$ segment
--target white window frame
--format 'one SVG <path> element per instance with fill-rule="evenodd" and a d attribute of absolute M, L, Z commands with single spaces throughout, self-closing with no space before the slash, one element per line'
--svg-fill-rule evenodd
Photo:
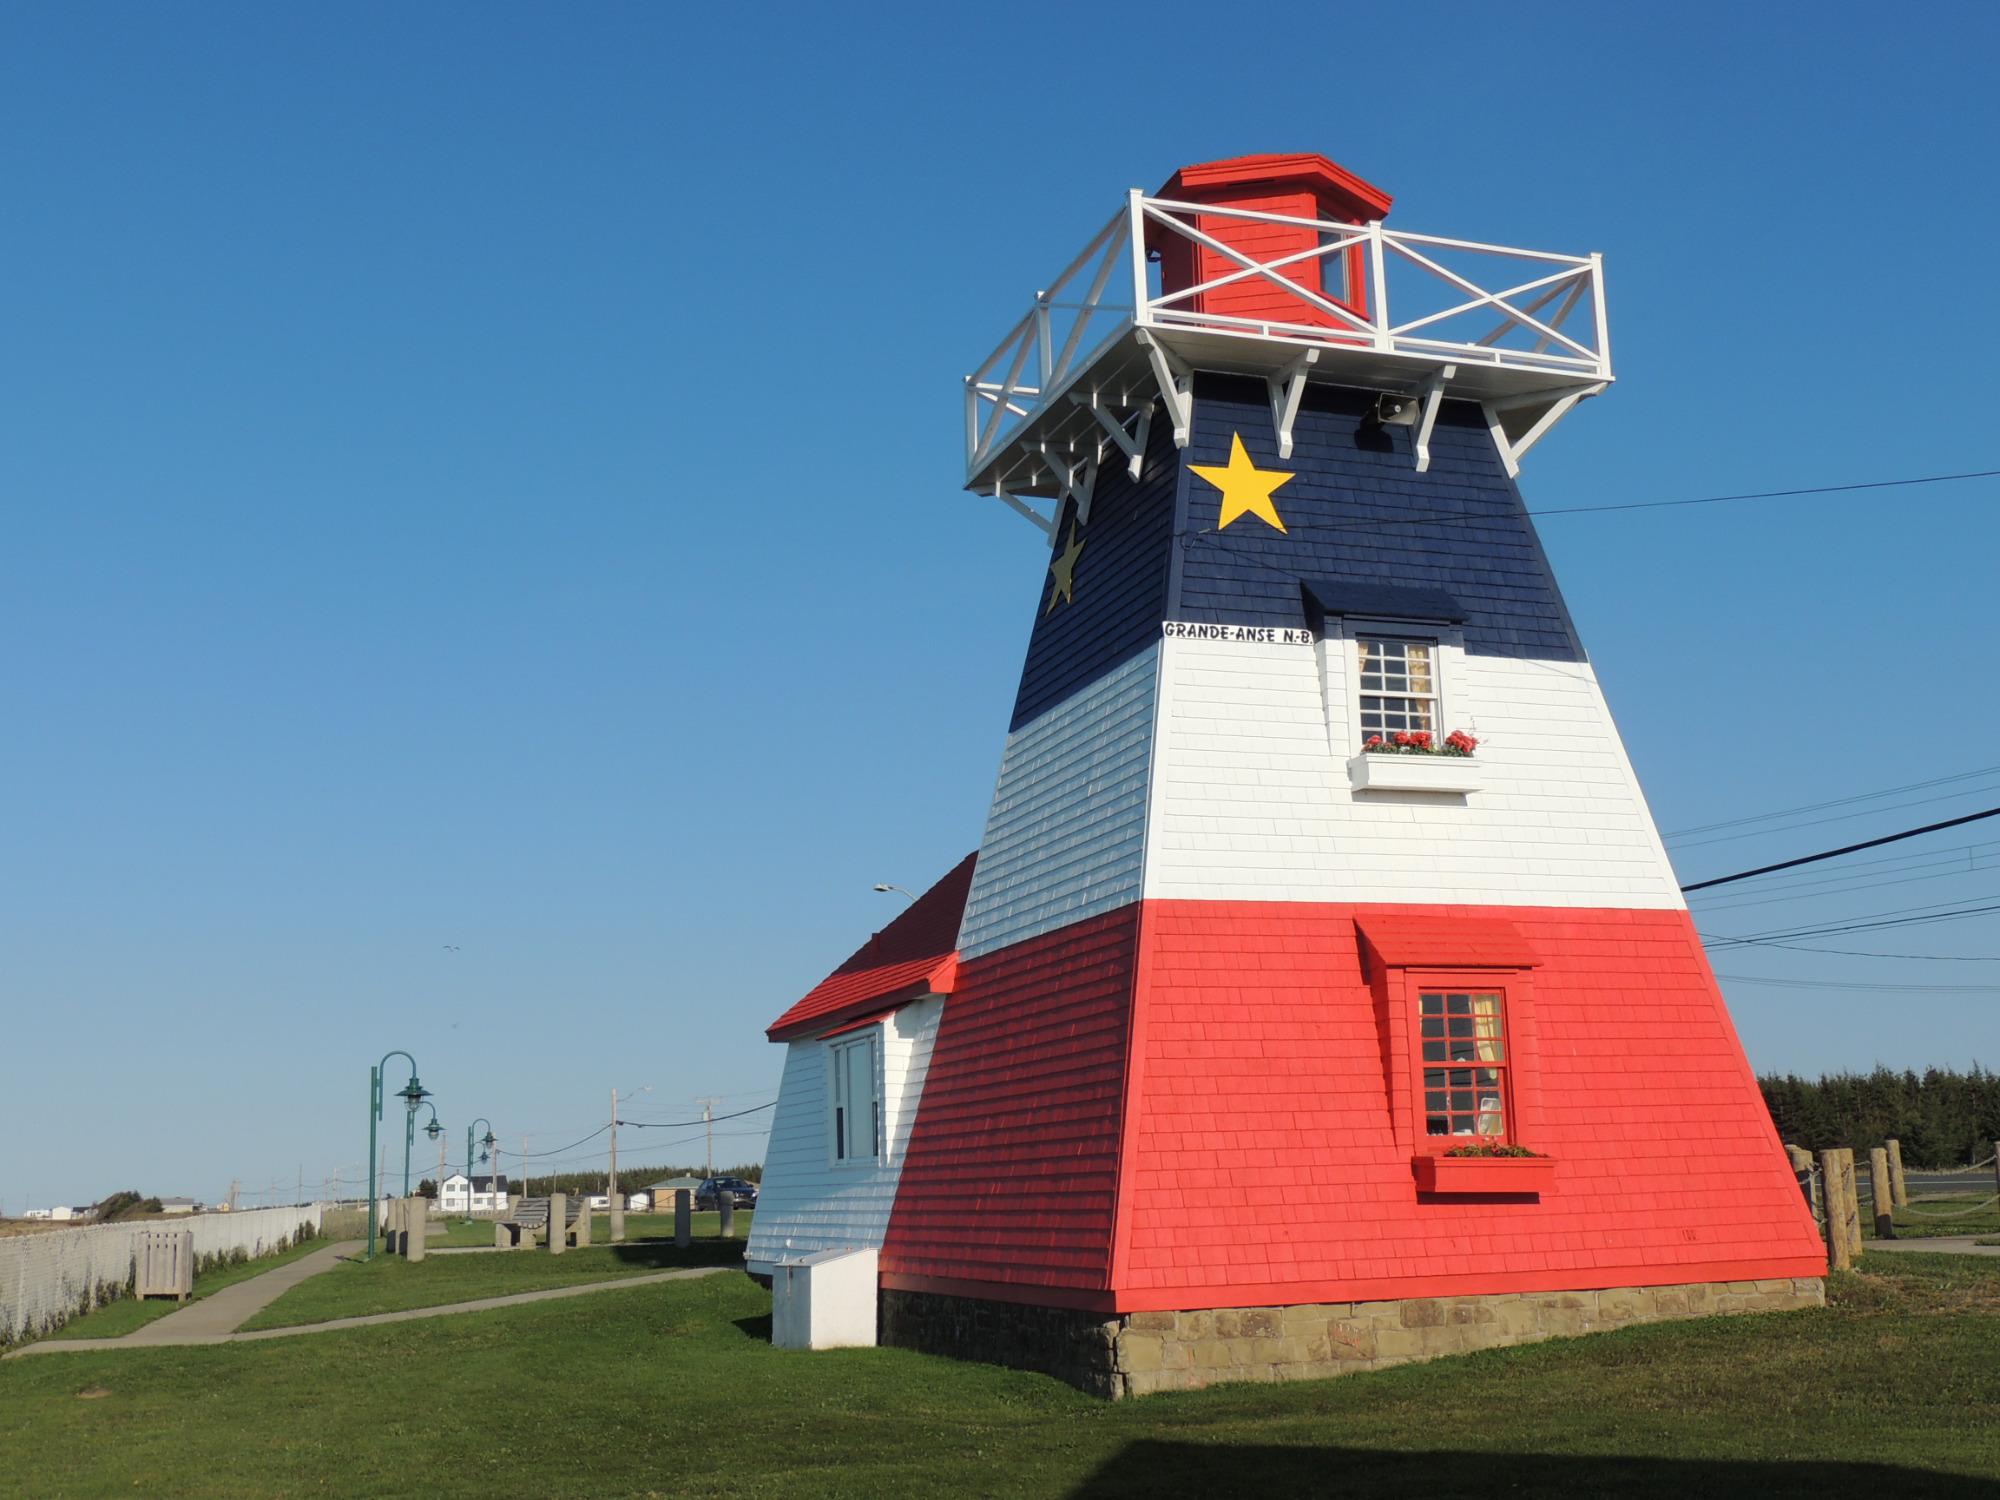
<path fill-rule="evenodd" d="M 886 1163 L 886 1106 L 883 1069 L 884 1049 L 883 1029 L 880 1023 L 827 1040 L 825 1045 L 826 1065 L 826 1137 L 829 1166 L 838 1169 L 873 1169 Z M 873 1135 L 872 1150 L 864 1156 L 842 1151 L 848 1142 L 847 1123 L 841 1112 L 849 1106 L 843 1096 L 842 1081 L 852 1076 L 847 1065 L 847 1056 L 863 1046 L 869 1050 L 869 1075 L 872 1087 L 870 1122 Z"/>
<path fill-rule="evenodd" d="M 1433 741 L 1439 745 L 1454 725 L 1445 717 L 1451 700 L 1452 678 L 1457 661 L 1464 651 L 1461 630 L 1439 623 L 1379 617 L 1348 616 L 1337 619 L 1329 615 L 1322 630 L 1324 639 L 1339 639 L 1346 690 L 1346 721 L 1353 744 L 1341 754 L 1361 753 L 1369 734 L 1362 726 L 1361 639 L 1382 639 L 1428 644 L 1432 649 L 1433 701 L 1436 724 Z M 1463 722 L 1472 722 L 1472 715 L 1461 714 Z"/>

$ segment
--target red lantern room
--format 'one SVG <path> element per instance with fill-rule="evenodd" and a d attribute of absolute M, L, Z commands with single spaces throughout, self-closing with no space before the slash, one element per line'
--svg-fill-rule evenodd
<path fill-rule="evenodd" d="M 1339 245 L 1338 237 L 1295 221 L 1312 220 L 1357 226 L 1386 217 L 1392 197 L 1317 153 L 1251 155 L 1182 167 L 1161 187 L 1160 198 L 1230 210 L 1225 214 L 1201 214 L 1193 220 L 1196 231 L 1216 244 L 1204 244 L 1177 233 L 1153 233 L 1151 248 L 1160 260 L 1162 295 L 1168 306 L 1204 315 L 1206 321 L 1237 319 L 1262 327 L 1273 323 L 1328 327 L 1351 327 L 1349 321 L 1313 300 L 1323 298 L 1365 315 L 1367 273 L 1361 244 Z M 1272 279 L 1273 272 L 1307 295 L 1295 295 Z M 1243 215 L 1280 215 L 1286 223 Z"/>

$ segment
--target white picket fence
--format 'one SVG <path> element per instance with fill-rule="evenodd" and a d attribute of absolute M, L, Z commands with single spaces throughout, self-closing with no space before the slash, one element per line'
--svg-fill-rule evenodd
<path fill-rule="evenodd" d="M 171 1220 L 84 1226 L 0 1239 L 0 1346 L 27 1336 L 49 1332 L 80 1312 L 115 1295 L 133 1275 L 135 1243 L 143 1228 L 166 1226 L 191 1230 L 196 1260 L 241 1250 L 251 1258 L 274 1251 L 308 1225 L 317 1232 L 325 1205 L 197 1214 Z"/>

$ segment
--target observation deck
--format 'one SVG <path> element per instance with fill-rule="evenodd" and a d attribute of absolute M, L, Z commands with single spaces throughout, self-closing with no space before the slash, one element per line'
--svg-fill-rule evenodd
<path fill-rule="evenodd" d="M 1195 370 L 1261 377 L 1268 385 L 1281 457 L 1290 457 L 1292 426 L 1306 382 L 1381 392 L 1383 420 L 1413 426 L 1418 469 L 1427 467 L 1430 429 L 1443 398 L 1480 402 L 1508 469 L 1579 400 L 1604 390 L 1612 377 L 1601 255 L 1546 252 L 1384 228 L 1379 218 L 1360 223 L 1144 194 L 1136 189 L 965 382 L 966 487 L 1003 500 L 1047 530 L 1048 519 L 1023 499 L 1087 496 L 1098 465 L 1118 452 L 1136 474 L 1157 407 L 1184 447 L 1192 424 Z"/>

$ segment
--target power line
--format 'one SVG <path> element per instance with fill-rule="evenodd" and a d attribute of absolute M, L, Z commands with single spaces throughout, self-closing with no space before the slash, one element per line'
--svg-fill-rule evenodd
<path fill-rule="evenodd" d="M 776 1100 L 730 1114 L 713 1116 L 712 1120 L 699 1117 L 693 1120 L 677 1122 L 650 1122 L 621 1120 L 619 1124 L 639 1128 L 685 1128 L 739 1118 L 775 1107 Z"/>
<path fill-rule="evenodd" d="M 1687 498 L 1522 510 L 1529 518 L 1713 505 L 1724 503 L 1922 486 L 2000 477 L 2000 469 L 1754 492 L 1746 492 Z M 1286 531 L 1373 531 L 1391 526 L 1440 522 L 1482 522 L 1509 519 L 1514 512 L 1507 508 L 1490 511 L 1437 511 L 1349 521 L 1289 523 Z M 1183 534 L 1193 538 L 1216 537 L 1214 529 Z"/>
<path fill-rule="evenodd" d="M 2000 985 L 1982 984 L 1936 984 L 1854 981 L 1824 981 L 1791 977 L 1771 977 L 1724 974 L 1717 972 L 1715 978 L 1729 982 L 1787 988 L 1842 991 L 1935 993 L 1940 994 L 2000 994 Z"/>
<path fill-rule="evenodd" d="M 1996 765 L 1893 787 L 1765 813 L 1724 820 L 1665 833 L 1662 838 L 1674 839 L 1752 823 L 1764 822 L 1864 801 L 2000 773 L 2000 765 Z"/>
<path fill-rule="evenodd" d="M 1958 920 L 2000 911 L 2000 901 L 1989 905 L 1941 911 L 1934 908 L 1912 908 L 1913 915 L 1879 914 L 1873 918 L 1734 937 L 1702 934 L 1702 940 L 1712 948 L 1721 948 L 1773 944 L 1778 940 L 1788 938 L 1841 935 L 1847 933 L 1926 925 Z"/>
<path fill-rule="evenodd" d="M 1735 911 L 1770 904 L 1780 904 L 1842 896 L 1912 883 L 1924 883 L 1992 869 L 1992 865 L 1966 864 L 1952 857 L 1915 868 L 1931 868 L 1939 865 L 1948 866 L 1930 874 L 1911 874 L 1895 879 L 1884 878 L 1879 875 L 1813 882 L 1794 888 L 1788 893 L 1745 899 L 1737 892 L 1738 899 L 1725 899 L 1704 908 L 1704 912 Z"/>
<path fill-rule="evenodd" d="M 1724 842 L 1732 842 L 1882 814 L 1972 796 L 1987 796 L 2000 789 L 2000 785 L 1983 785 L 1930 796 L 1775 826 L 1723 834 L 1711 838 L 1677 843 L 1676 851 L 1681 852 Z"/>
<path fill-rule="evenodd" d="M 2000 815 L 2000 806 L 1967 815 L 1797 858 L 1684 885 L 1680 889 L 1685 894 L 1712 887 L 1838 857 L 1846 854 L 1897 842 L 1922 835 Z"/>

